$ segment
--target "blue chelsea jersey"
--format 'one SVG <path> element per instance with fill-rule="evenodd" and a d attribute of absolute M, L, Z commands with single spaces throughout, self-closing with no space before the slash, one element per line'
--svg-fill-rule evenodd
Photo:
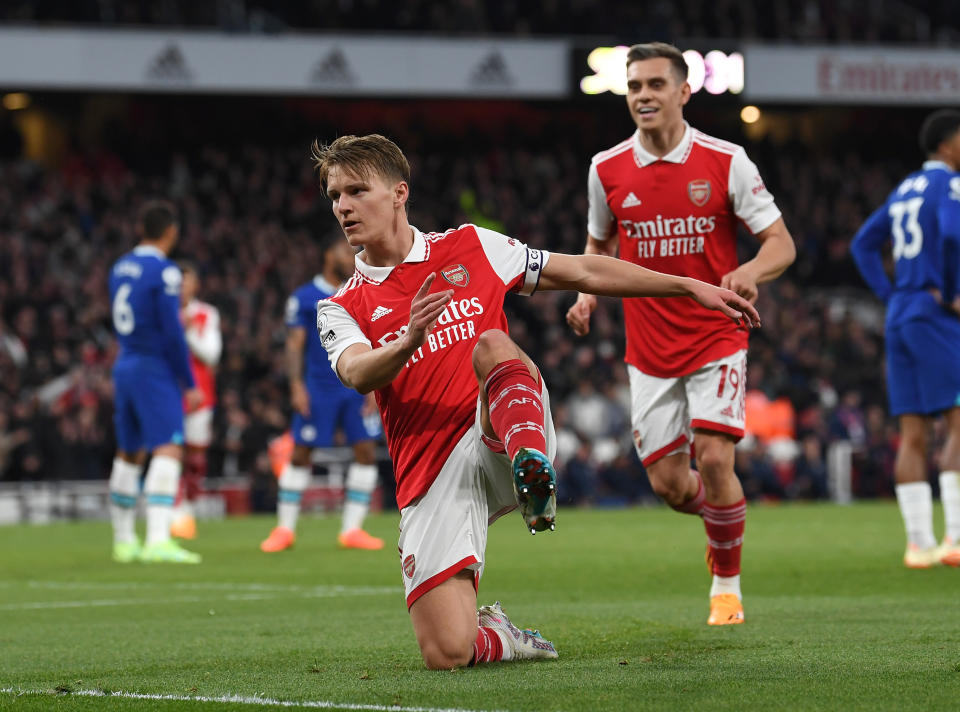
<path fill-rule="evenodd" d="M 285 321 L 287 327 L 300 327 L 306 329 L 305 354 L 305 380 L 309 385 L 323 387 L 330 386 L 343 387 L 330 366 L 327 353 L 321 342 L 317 329 L 317 302 L 332 296 L 338 291 L 338 287 L 332 285 L 318 274 L 313 280 L 297 288 L 287 301 Z"/>
<path fill-rule="evenodd" d="M 116 261 L 110 272 L 109 281 L 112 321 L 121 349 L 117 362 L 139 360 L 146 365 L 167 366 L 183 388 L 193 387 L 194 383 L 189 364 L 188 349 L 179 315 L 182 277 L 180 270 L 162 251 L 152 246 L 139 246 Z"/>
<path fill-rule="evenodd" d="M 889 196 L 884 204 L 870 216 L 855 236 L 851 245 L 853 256 L 864 279 L 879 298 L 888 303 L 888 323 L 918 317 L 935 306 L 927 290 L 938 290 L 946 303 L 957 295 L 957 282 L 960 266 L 960 173 L 954 172 L 942 161 L 927 161 L 921 170 L 908 175 Z M 894 279 L 892 285 L 884 272 L 881 248 L 889 239 L 894 263 Z"/>

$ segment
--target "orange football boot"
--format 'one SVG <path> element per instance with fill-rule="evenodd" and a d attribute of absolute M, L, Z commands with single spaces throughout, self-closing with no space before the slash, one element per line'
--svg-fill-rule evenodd
<path fill-rule="evenodd" d="M 928 549 L 921 548 L 913 544 L 909 544 L 904 555 L 904 564 L 907 568 L 918 569 L 925 569 L 940 565 L 941 561 L 940 554 L 940 547 L 935 546 Z"/>
<path fill-rule="evenodd" d="M 187 540 L 192 540 L 196 538 L 197 534 L 196 521 L 194 517 L 189 515 L 183 515 L 174 520 L 170 528 L 170 533 L 172 537 Z"/>
<path fill-rule="evenodd" d="M 707 621 L 708 625 L 724 625 L 741 624 L 745 621 L 742 603 L 735 594 L 727 593 L 715 595 L 711 597 L 711 602 L 710 615 Z"/>
<path fill-rule="evenodd" d="M 260 546 L 261 551 L 268 553 L 278 552 L 292 548 L 295 542 L 295 534 L 291 529 L 281 526 L 277 526 L 271 532 L 267 539 L 262 542 Z"/>
<path fill-rule="evenodd" d="M 360 528 L 354 528 L 339 534 L 337 538 L 340 547 L 367 550 L 379 550 L 383 548 L 384 543 L 382 539 L 373 536 Z"/>
<path fill-rule="evenodd" d="M 954 567 L 960 567 L 960 545 L 948 536 L 945 536 L 941 545 L 938 550 L 941 564 Z"/>

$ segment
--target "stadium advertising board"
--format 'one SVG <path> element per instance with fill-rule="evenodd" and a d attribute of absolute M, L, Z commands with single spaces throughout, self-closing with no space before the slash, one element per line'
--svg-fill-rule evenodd
<path fill-rule="evenodd" d="M 561 98 L 569 94 L 569 44 L 559 40 L 468 39 L 312 36 L 299 35 L 239 37 L 208 33 L 123 31 L 41 30 L 29 28 L 0 28 L 0 89 L 90 89 L 190 93 L 231 93 L 356 96 L 414 96 Z"/>
<path fill-rule="evenodd" d="M 931 50 L 884 47 L 856 48 L 839 46 L 795 47 L 749 44 L 744 47 L 745 67 L 745 98 L 751 101 L 809 102 L 842 104 L 953 105 L 960 103 L 960 52 L 949 50 Z"/>

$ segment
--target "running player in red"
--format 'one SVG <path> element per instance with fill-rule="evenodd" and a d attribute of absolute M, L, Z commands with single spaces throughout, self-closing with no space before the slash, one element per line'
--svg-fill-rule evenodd
<path fill-rule="evenodd" d="M 777 278 L 796 258 L 793 241 L 757 169 L 741 147 L 700 133 L 684 121 L 682 112 L 691 95 L 685 59 L 677 48 L 661 42 L 631 46 L 627 58 L 627 106 L 638 128 L 630 138 L 592 158 L 588 181 L 589 209 L 586 254 L 618 256 L 624 261 L 669 274 L 685 275 L 732 290 L 754 303 L 759 285 Z M 713 576 L 709 625 L 742 623 L 744 619 L 740 586 L 740 563 L 746 508 L 742 487 L 734 471 L 734 444 L 743 436 L 747 331 L 737 324 L 684 299 L 625 300 L 626 353 L 631 389 L 633 432 L 637 450 L 655 492 L 676 510 L 703 517 L 708 541 L 707 562 Z M 597 298 L 585 292 L 568 312 L 567 321 L 578 335 L 587 334 Z M 762 244 L 754 259 L 737 265 L 736 228 L 742 221 Z M 690 469 L 690 441 L 694 446 L 698 472 Z"/>
<path fill-rule="evenodd" d="M 476 610 L 477 588 L 483 569 L 488 523 L 518 506 L 530 531 L 553 529 L 556 509 L 555 478 L 551 458 L 556 449 L 548 393 L 536 366 L 509 337 L 502 303 L 508 291 L 530 296 L 536 289 L 569 289 L 614 296 L 688 296 L 732 319 L 756 325 L 759 317 L 748 301 L 733 292 L 687 278 L 664 275 L 609 257 L 551 254 L 484 228 L 468 225 L 441 233 L 423 234 L 407 222 L 410 168 L 400 148 L 380 135 L 341 137 L 328 146 L 314 145 L 315 166 L 349 245 L 364 248 L 355 258 L 356 273 L 335 296 L 317 303 L 317 330 L 338 378 L 361 393 L 375 392 L 397 481 L 397 499 L 401 512 L 399 548 L 407 605 L 426 667 L 440 669 L 498 660 L 556 658 L 555 647 L 534 631 L 521 631 L 508 620 L 499 603 Z"/>
<path fill-rule="evenodd" d="M 200 286 L 198 270 L 192 263 L 180 262 L 183 278 L 181 297 L 181 317 L 190 354 L 190 362 L 195 381 L 203 396 L 202 402 L 191 408 L 185 400 L 184 432 L 185 452 L 183 475 L 181 479 L 180 497 L 171 526 L 171 536 L 191 540 L 196 538 L 194 502 L 201 491 L 207 470 L 207 449 L 211 443 L 213 411 L 216 402 L 215 381 L 215 370 L 222 352 L 222 340 L 219 311 L 215 307 L 196 298 Z"/>

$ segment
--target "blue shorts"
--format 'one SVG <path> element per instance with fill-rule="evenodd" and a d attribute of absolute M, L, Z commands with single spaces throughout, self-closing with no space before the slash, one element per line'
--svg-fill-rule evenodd
<path fill-rule="evenodd" d="M 132 453 L 145 449 L 149 451 L 166 444 L 182 445 L 184 441 L 184 416 L 181 390 L 174 376 L 166 367 L 147 360 L 133 359 L 120 359 L 114 364 L 113 375 L 115 388 L 114 401 L 114 419 L 118 449 L 124 452 Z"/>
<path fill-rule="evenodd" d="M 930 415 L 938 413 L 960 404 L 960 319 L 944 314 L 944 316 L 915 319 L 887 327 L 886 340 L 886 372 L 890 410 L 893 415 L 913 414 Z"/>
<path fill-rule="evenodd" d="M 376 439 L 380 434 L 380 422 L 378 414 L 365 419 L 361 413 L 365 400 L 364 396 L 351 389 L 337 385 L 332 387 L 328 386 L 321 388 L 308 384 L 310 403 L 310 417 L 305 417 L 296 411 L 293 416 L 291 428 L 295 444 L 313 448 L 330 447 L 333 443 L 334 434 L 338 426 L 344 431 L 347 441 L 351 445 L 360 441 Z"/>

